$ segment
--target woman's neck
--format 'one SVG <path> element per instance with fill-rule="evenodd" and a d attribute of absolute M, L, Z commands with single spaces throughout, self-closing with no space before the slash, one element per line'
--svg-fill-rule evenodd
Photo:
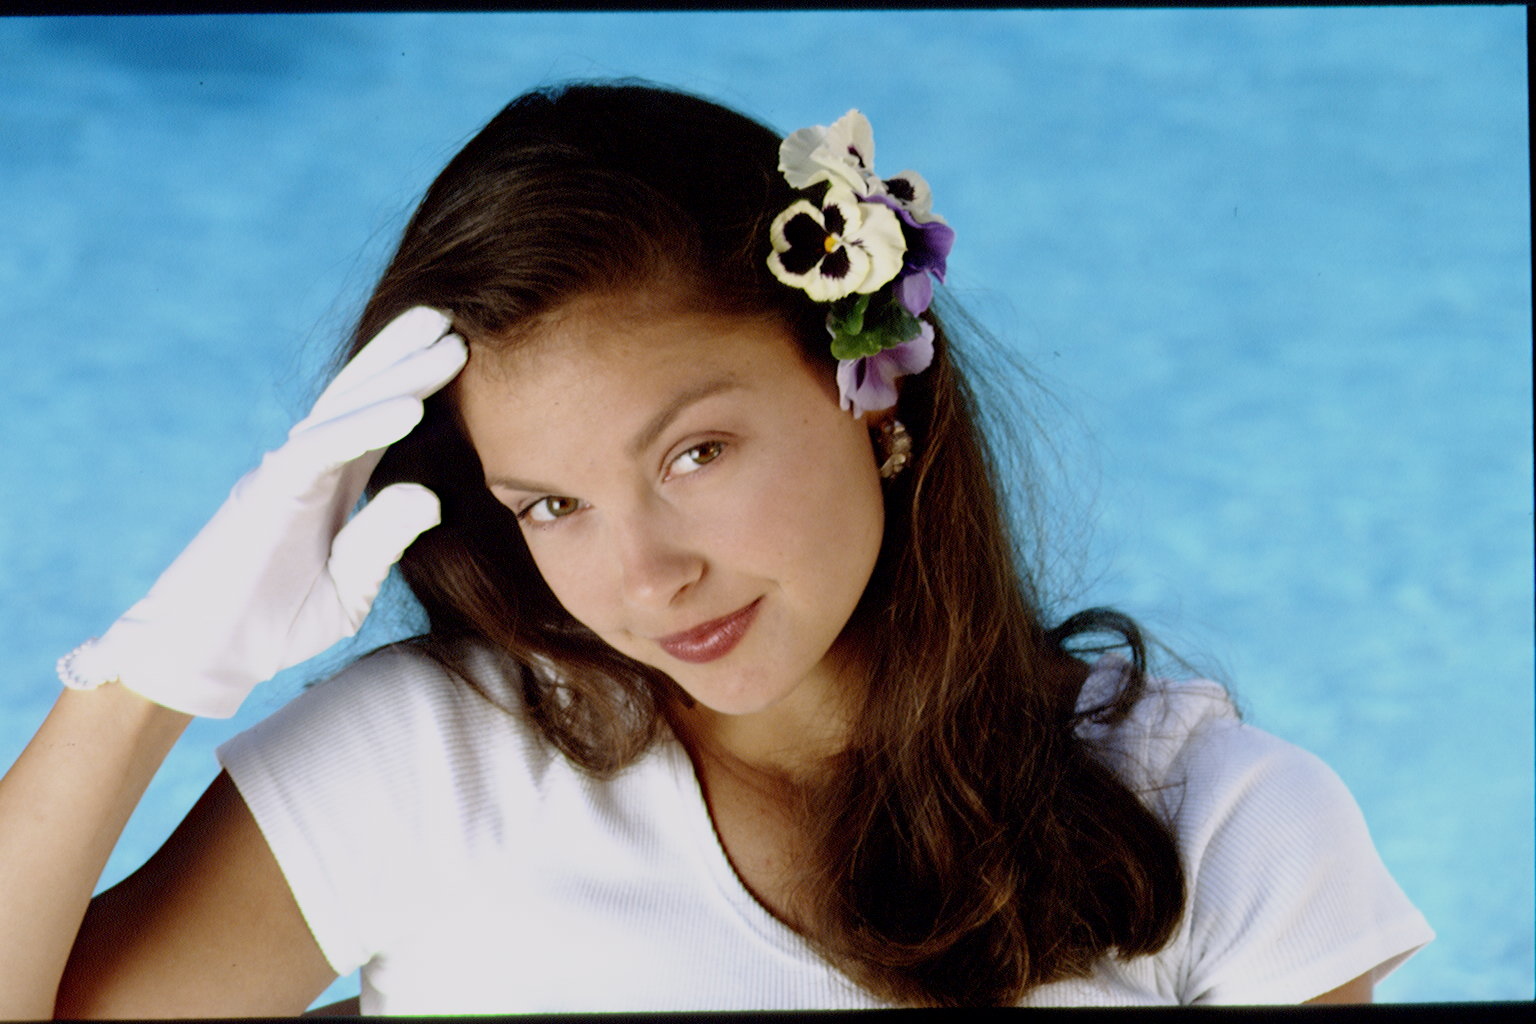
<path fill-rule="evenodd" d="M 828 671 L 823 679 L 810 680 L 773 706 L 750 714 L 724 714 L 699 703 L 670 702 L 665 714 L 674 732 L 698 764 L 701 759 L 739 779 L 769 790 L 811 781 L 831 757 L 845 749 L 851 731 L 853 712 L 862 689 L 860 672 L 846 669 Z"/>

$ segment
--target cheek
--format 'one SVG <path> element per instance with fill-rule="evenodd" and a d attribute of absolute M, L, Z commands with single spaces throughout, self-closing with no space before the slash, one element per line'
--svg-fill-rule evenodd
<path fill-rule="evenodd" d="M 884 496 L 879 477 L 871 461 L 858 461 L 847 466 L 834 482 L 813 522 L 807 529 L 819 529 L 819 540 L 828 571 L 834 576 L 834 583 L 849 612 L 863 593 L 873 569 L 883 540 L 885 520 Z"/>
<path fill-rule="evenodd" d="M 594 631 L 603 631 L 604 595 L 612 592 L 615 585 L 602 577 L 602 563 L 591 544 L 570 543 L 557 538 L 529 538 L 525 534 L 533 561 L 545 583 L 563 608 L 576 620 Z"/>
<path fill-rule="evenodd" d="M 867 438 L 862 429 L 828 446 L 825 432 L 811 437 L 806 444 L 793 449 L 757 491 L 751 508 L 742 510 L 758 522 L 757 543 L 813 589 L 817 598 L 841 604 L 861 597 L 879 550 L 884 530 L 884 499 Z"/>

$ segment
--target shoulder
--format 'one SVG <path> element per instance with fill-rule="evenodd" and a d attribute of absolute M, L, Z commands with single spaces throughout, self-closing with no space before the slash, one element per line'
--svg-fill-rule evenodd
<path fill-rule="evenodd" d="M 486 696 L 475 695 L 484 703 L 487 695 L 496 706 L 508 709 L 520 706 L 519 684 L 521 669 L 515 661 L 476 644 L 453 649 L 451 667 L 408 640 L 382 647 L 357 659 L 327 679 L 307 689 L 295 702 L 313 702 L 317 708 L 335 704 L 386 709 L 403 706 L 453 715 L 465 693 L 473 693 L 472 681 Z"/>
<path fill-rule="evenodd" d="M 271 742 L 274 737 L 322 730 L 330 734 L 375 735 L 381 731 L 419 730 L 454 731 L 506 718 L 506 728 L 517 728 L 522 721 L 521 670 L 516 663 L 479 646 L 456 650 L 453 668 L 406 642 L 393 644 L 363 656 L 324 681 L 310 687 L 283 708 L 236 739 Z"/>
<path fill-rule="evenodd" d="M 1223 687 L 1207 680 L 1153 681 L 1132 714 L 1112 727 L 1090 725 L 1083 733 L 1104 759 L 1171 828 L 1184 866 L 1188 896 L 1180 943 L 1183 953 L 1179 984 L 1184 1002 L 1295 1002 L 1313 997 L 1365 973 L 1377 981 L 1434 934 L 1394 881 L 1376 851 L 1359 806 L 1338 774 L 1313 753 L 1242 721 Z M 1115 679 L 1089 678 L 1094 686 L 1113 685 Z"/>
<path fill-rule="evenodd" d="M 1204 875 L 1228 858 L 1240 859 L 1250 870 L 1264 859 L 1272 869 L 1284 871 L 1283 857 L 1305 836 L 1335 834 L 1368 840 L 1357 804 L 1339 776 L 1318 757 L 1296 745 L 1242 721 L 1224 687 L 1202 679 L 1175 681 L 1152 679 L 1130 716 L 1110 726 L 1091 723 L 1079 731 L 1104 761 L 1173 827 L 1194 889 L 1205 883 Z M 1100 661 L 1085 688 L 1085 701 L 1092 697 L 1088 687 L 1113 686 L 1118 666 Z"/>
<path fill-rule="evenodd" d="M 1240 760 L 1260 754 L 1264 748 L 1280 743 L 1272 736 L 1244 726 L 1225 688 L 1205 679 L 1179 680 L 1149 679 L 1146 691 L 1127 717 L 1110 725 L 1089 720 L 1079 727 L 1078 734 L 1133 790 L 1145 796 L 1189 783 L 1193 771 L 1197 781 L 1207 781 L 1210 768 L 1237 768 L 1233 758 Z M 1080 693 L 1078 705 L 1081 710 L 1107 701 L 1119 687 L 1129 664 L 1111 654 L 1096 661 Z"/>
<path fill-rule="evenodd" d="M 535 777 L 547 767 L 552 755 L 524 713 L 520 687 L 521 668 L 485 649 L 465 649 L 458 660 L 462 675 L 408 644 L 395 644 L 361 658 L 331 678 L 310 688 L 271 716 L 220 746 L 218 757 L 254 809 L 267 802 L 306 803 L 322 809 L 348 802 L 377 802 L 381 809 L 453 807 L 470 795 L 485 793 L 484 778 Z"/>
<path fill-rule="evenodd" d="M 345 974 L 400 939 L 409 922 L 430 919 L 433 887 L 420 880 L 468 878 L 481 860 L 493 861 L 504 839 L 538 804 L 544 777 L 558 757 L 542 744 L 521 708 L 518 667 L 483 651 L 466 651 L 460 665 L 488 697 L 455 672 L 406 643 L 365 656 L 218 748 L 218 756 L 259 828 L 322 951 L 336 972 Z"/>

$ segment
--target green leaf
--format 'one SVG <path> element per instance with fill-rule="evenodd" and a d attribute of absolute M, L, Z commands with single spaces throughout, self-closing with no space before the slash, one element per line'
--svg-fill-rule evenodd
<path fill-rule="evenodd" d="M 912 316 L 899 302 L 887 293 L 887 301 L 876 308 L 873 325 L 866 315 L 866 330 L 877 330 L 890 339 L 883 347 L 888 348 L 916 337 L 920 331 L 920 324 L 916 317 Z"/>
<path fill-rule="evenodd" d="M 864 331 L 864 319 L 870 300 L 870 294 L 861 294 L 852 298 L 840 300 L 833 305 L 828 315 L 828 327 L 837 335 L 857 336 Z"/>
<path fill-rule="evenodd" d="M 862 333 L 854 335 L 842 333 L 834 334 L 830 348 L 833 356 L 840 360 L 850 360 L 876 354 L 883 349 L 878 339 L 873 335 Z"/>
<path fill-rule="evenodd" d="M 834 357 L 844 361 L 870 356 L 917 337 L 921 329 L 919 321 L 905 310 L 899 303 L 888 297 L 885 302 L 875 307 L 873 311 L 860 310 L 866 314 L 859 318 L 859 330 L 849 330 L 844 326 L 852 318 L 846 318 L 836 321 L 830 315 L 828 323 L 833 332 L 833 339 L 830 348 Z"/>

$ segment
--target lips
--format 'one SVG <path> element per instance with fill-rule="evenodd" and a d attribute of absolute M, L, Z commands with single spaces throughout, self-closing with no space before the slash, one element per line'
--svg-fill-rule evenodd
<path fill-rule="evenodd" d="M 730 614 L 681 632 L 658 638 L 656 643 L 673 658 L 690 663 L 704 663 L 723 657 L 733 649 L 754 621 L 762 598 L 758 598 L 748 605 Z"/>

